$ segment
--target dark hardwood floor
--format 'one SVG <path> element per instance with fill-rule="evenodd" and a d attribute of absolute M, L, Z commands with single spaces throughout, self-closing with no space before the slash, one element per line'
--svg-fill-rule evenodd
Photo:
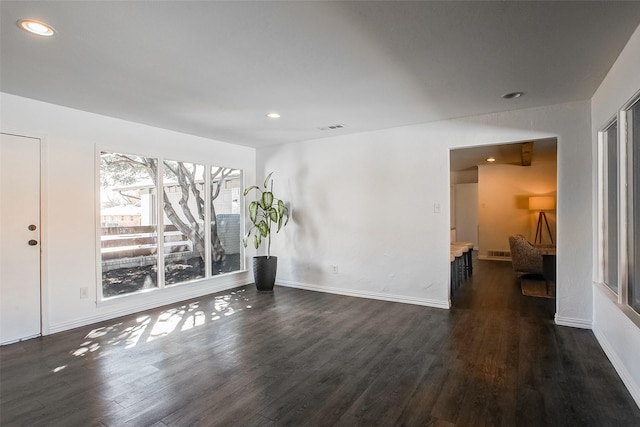
<path fill-rule="evenodd" d="M 557 326 L 553 322 L 555 300 L 522 296 L 509 263 L 477 261 L 473 278 L 465 282 L 454 297 L 454 309 L 445 310 L 276 287 L 275 293 L 259 293 L 251 286 L 50 336 L 1 347 L 0 424 L 4 426 L 333 426 L 640 426 L 640 412 L 590 331 Z"/>

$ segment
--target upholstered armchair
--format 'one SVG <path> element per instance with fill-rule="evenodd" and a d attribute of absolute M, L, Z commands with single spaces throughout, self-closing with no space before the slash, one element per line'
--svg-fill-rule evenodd
<path fill-rule="evenodd" d="M 530 273 L 543 274 L 543 257 L 541 252 L 534 246 L 522 235 L 513 235 L 509 237 L 509 241 L 513 270 L 519 275 Z"/>

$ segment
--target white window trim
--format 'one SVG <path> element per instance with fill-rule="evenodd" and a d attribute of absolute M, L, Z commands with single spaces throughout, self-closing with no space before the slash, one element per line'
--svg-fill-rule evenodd
<path fill-rule="evenodd" d="M 633 242 L 628 221 L 631 215 L 633 207 L 630 199 L 633 188 L 633 183 L 630 174 L 633 170 L 632 141 L 633 134 L 630 130 L 633 123 L 631 108 L 640 102 L 640 90 L 597 132 L 597 157 L 597 250 L 595 280 L 597 287 L 640 329 L 640 314 L 628 303 L 629 289 L 629 245 Z M 618 125 L 618 271 L 618 293 L 614 292 L 604 281 L 604 248 L 604 243 L 606 236 L 605 219 L 604 180 L 605 167 L 604 134 L 616 120 Z"/>
<path fill-rule="evenodd" d="M 608 202 L 605 199 L 605 173 L 607 172 L 605 142 L 606 135 L 608 131 L 613 125 L 617 125 L 618 129 L 618 151 L 620 151 L 620 126 L 617 114 L 608 120 L 604 126 L 599 129 L 597 136 L 597 154 L 598 158 L 597 165 L 597 171 L 598 175 L 597 184 L 597 215 L 598 221 L 597 240 L 597 261 L 596 282 L 602 285 L 614 302 L 619 303 L 620 283 L 618 283 L 617 292 L 610 288 L 605 282 L 605 250 L 606 252 L 605 242 L 607 238 L 606 206 Z M 620 228 L 618 228 L 618 246 L 620 246 Z M 618 262 L 618 278 L 620 277 L 619 264 Z M 618 164 L 622 156 L 619 153 L 618 160 Z M 619 181 L 618 182 L 618 195 L 620 194 Z M 618 211 L 618 222 L 620 220 Z M 619 164 L 618 165 L 618 174 L 619 172 Z M 620 253 L 618 247 L 618 255 Z"/>
<path fill-rule="evenodd" d="M 240 247 L 240 263 L 239 270 L 211 276 L 212 270 L 210 263 L 205 263 L 205 277 L 197 279 L 165 286 L 164 277 L 160 272 L 164 270 L 164 233 L 160 232 L 164 228 L 163 200 L 159 192 L 164 188 L 162 169 L 164 160 L 189 162 L 198 164 L 198 161 L 168 159 L 160 155 L 146 155 L 130 150 L 102 147 L 94 144 L 95 198 L 94 202 L 95 208 L 94 223 L 95 237 L 96 279 L 95 283 L 96 291 L 96 298 L 95 303 L 96 307 L 107 306 L 120 303 L 125 300 L 136 300 L 147 294 L 158 295 L 160 289 L 184 288 L 190 285 L 199 285 L 206 282 L 236 275 L 244 275 L 248 272 L 245 259 L 245 249 L 241 243 Z M 102 293 L 101 242 L 100 224 L 101 220 L 101 192 L 100 185 L 101 169 L 100 156 L 101 152 L 116 153 L 124 153 L 142 157 L 155 158 L 158 162 L 158 184 L 156 201 L 158 232 L 158 267 L 157 288 L 141 290 L 127 294 L 104 297 Z M 210 194 L 211 167 L 218 167 L 239 170 L 241 174 L 241 195 L 246 187 L 246 174 L 244 169 L 240 167 L 220 166 L 206 163 L 205 168 L 205 190 Z M 240 240 L 245 235 L 245 199 L 240 197 Z M 211 232 L 206 234 L 206 256 L 211 259 Z M 205 220 L 209 219 L 208 223 L 211 227 L 211 214 L 210 209 L 205 209 Z"/>

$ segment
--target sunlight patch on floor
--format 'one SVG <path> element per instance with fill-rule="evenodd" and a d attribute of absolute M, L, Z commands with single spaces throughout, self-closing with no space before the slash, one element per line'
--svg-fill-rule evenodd
<path fill-rule="evenodd" d="M 249 299 L 243 294 L 247 290 L 241 289 L 224 295 L 216 296 L 213 301 L 213 308 L 210 313 L 202 307 L 201 300 L 176 306 L 165 310 L 156 315 L 141 314 L 134 320 L 126 323 L 120 322 L 114 324 L 93 329 L 85 337 L 85 341 L 69 353 L 77 357 L 82 357 L 102 349 L 102 354 L 106 354 L 106 345 L 111 348 L 124 346 L 125 349 L 133 348 L 141 342 L 150 342 L 177 332 L 184 332 L 204 325 L 208 322 L 218 320 L 252 308 Z"/>

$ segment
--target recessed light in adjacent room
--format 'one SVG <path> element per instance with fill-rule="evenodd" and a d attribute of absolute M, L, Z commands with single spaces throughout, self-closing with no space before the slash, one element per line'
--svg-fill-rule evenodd
<path fill-rule="evenodd" d="M 491 163 L 496 161 L 497 160 L 493 157 L 490 157 L 486 159 L 486 161 Z"/>
<path fill-rule="evenodd" d="M 52 36 L 56 33 L 53 28 L 47 24 L 34 20 L 25 19 L 17 22 L 18 26 L 22 29 L 36 35 L 48 37 Z"/>
<path fill-rule="evenodd" d="M 509 93 L 502 95 L 502 98 L 507 99 L 513 99 L 518 98 L 524 95 L 524 93 L 522 92 L 513 92 Z"/>
<path fill-rule="evenodd" d="M 281 117 L 282 116 L 278 113 L 274 112 L 269 112 L 271 113 L 267 113 L 266 116 L 267 117 L 271 119 L 277 119 Z"/>

